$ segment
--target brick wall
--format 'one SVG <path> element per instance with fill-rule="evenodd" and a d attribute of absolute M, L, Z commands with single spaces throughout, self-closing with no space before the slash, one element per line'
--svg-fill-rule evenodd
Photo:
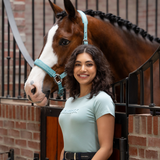
<path fill-rule="evenodd" d="M 154 159 L 155 160 L 159 160 L 160 158 L 160 116 L 142 115 L 130 115 L 129 118 L 129 127 L 128 125 L 129 133 L 129 153 L 130 157 L 129 160 L 150 160 Z"/>
<path fill-rule="evenodd" d="M 5 152 L 12 148 L 14 149 L 15 156 L 15 160 L 33 160 L 34 154 L 35 153 L 40 153 L 40 109 L 41 108 L 28 105 L 22 105 L 4 104 L 0 104 L 0 152 Z M 0 160 L 5 160 L 7 159 L 7 155 L 5 153 L 4 155 L 0 155 Z"/>

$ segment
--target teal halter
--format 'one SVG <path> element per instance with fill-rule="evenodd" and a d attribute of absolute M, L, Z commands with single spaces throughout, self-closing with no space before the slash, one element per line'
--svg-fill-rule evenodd
<path fill-rule="evenodd" d="M 34 61 L 34 65 L 38 66 L 39 67 L 49 74 L 49 76 L 54 78 L 54 80 L 58 86 L 58 94 L 59 96 L 63 96 L 64 90 L 63 86 L 62 85 L 62 80 L 67 74 L 64 72 L 61 74 L 60 75 L 56 73 L 56 72 L 43 62 L 39 59 L 37 59 Z M 82 21 L 84 24 L 84 38 L 83 40 L 84 44 L 88 44 L 87 35 L 87 29 L 88 21 L 86 16 L 82 11 L 78 10 L 79 14 L 80 13 L 82 20 Z"/>

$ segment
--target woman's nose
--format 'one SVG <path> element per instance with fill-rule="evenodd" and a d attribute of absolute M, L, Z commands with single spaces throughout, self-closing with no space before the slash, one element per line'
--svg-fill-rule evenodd
<path fill-rule="evenodd" d="M 82 65 L 81 67 L 81 71 L 86 71 L 86 69 L 85 65 Z"/>

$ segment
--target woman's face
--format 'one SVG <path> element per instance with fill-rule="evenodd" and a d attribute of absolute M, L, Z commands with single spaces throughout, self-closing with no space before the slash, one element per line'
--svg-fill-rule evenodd
<path fill-rule="evenodd" d="M 92 82 L 96 75 L 96 65 L 94 61 L 93 60 L 91 55 L 87 53 L 80 53 L 82 54 L 78 54 L 78 55 L 75 62 L 74 69 L 74 75 L 75 79 L 79 82 L 80 86 L 90 87 L 92 84 Z"/>

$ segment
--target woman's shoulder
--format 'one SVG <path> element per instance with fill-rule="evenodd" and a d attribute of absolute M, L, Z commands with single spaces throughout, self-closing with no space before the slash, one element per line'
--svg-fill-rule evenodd
<path fill-rule="evenodd" d="M 97 95 L 96 97 L 95 95 L 95 99 L 97 99 L 102 100 L 100 99 L 105 100 L 106 99 L 107 100 L 111 100 L 112 102 L 112 99 L 110 95 L 103 91 L 100 91 Z"/>

